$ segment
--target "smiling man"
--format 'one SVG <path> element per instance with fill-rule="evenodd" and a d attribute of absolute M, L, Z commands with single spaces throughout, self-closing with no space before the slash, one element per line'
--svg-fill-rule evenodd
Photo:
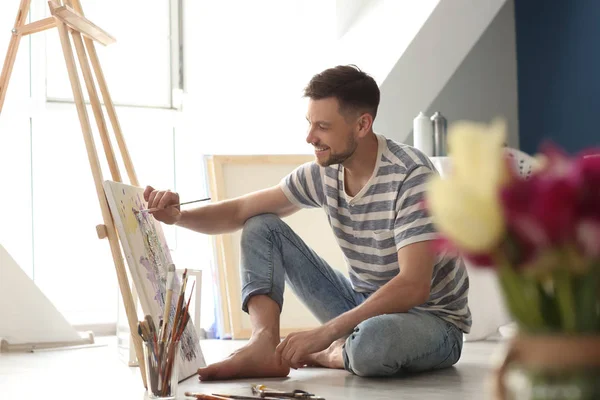
<path fill-rule="evenodd" d="M 469 333 L 471 318 L 467 302 L 468 276 L 461 259 L 452 254 L 434 251 L 432 244 L 438 233 L 422 204 L 426 180 L 436 171 L 428 158 L 413 147 L 395 142 L 372 131 L 381 95 L 376 82 L 367 74 L 352 66 L 338 66 L 315 75 L 304 90 L 309 100 L 307 142 L 315 148 L 315 161 L 301 166 L 280 181 L 279 185 L 240 197 L 181 212 L 177 207 L 166 207 L 180 202 L 177 193 L 146 188 L 145 195 L 149 208 L 162 208 L 154 214 L 158 220 L 208 234 L 216 234 L 243 229 L 241 243 L 242 309 L 249 314 L 252 325 L 252 336 L 247 345 L 224 360 L 199 370 L 201 380 L 286 376 L 290 369 L 310 365 L 343 369 L 361 376 L 388 376 L 400 373 L 450 367 L 460 359 L 464 333 Z M 333 269 L 309 247 L 281 218 L 308 206 L 322 208 L 345 256 L 350 279 Z M 286 283 L 322 323 L 318 329 L 291 334 L 280 341 L 279 321 Z"/>

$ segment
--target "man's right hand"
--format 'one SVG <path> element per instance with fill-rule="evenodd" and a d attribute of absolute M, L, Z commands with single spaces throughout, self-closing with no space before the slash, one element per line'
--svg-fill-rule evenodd
<path fill-rule="evenodd" d="M 158 208 L 159 210 L 152 213 L 155 219 L 166 224 L 171 225 L 179 221 L 181 217 L 181 213 L 179 205 L 180 201 L 178 193 L 169 190 L 163 191 L 159 191 L 150 186 L 146 186 L 144 193 L 144 200 L 147 201 L 147 209 Z"/>

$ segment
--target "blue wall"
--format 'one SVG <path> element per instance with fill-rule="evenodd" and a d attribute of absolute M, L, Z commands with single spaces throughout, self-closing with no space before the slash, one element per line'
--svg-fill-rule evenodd
<path fill-rule="evenodd" d="M 572 153 L 587 147 L 600 145 L 600 0 L 515 0 L 515 12 L 518 86 L 520 148 L 529 153 L 535 153 L 542 141 L 549 139 Z"/>

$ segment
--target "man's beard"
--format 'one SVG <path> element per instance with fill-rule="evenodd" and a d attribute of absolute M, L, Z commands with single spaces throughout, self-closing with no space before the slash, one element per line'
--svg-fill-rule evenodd
<path fill-rule="evenodd" d="M 350 135 L 344 152 L 335 154 L 331 153 L 330 157 L 319 164 L 324 167 L 337 164 L 341 164 L 353 155 L 357 147 L 357 143 L 352 135 Z"/>

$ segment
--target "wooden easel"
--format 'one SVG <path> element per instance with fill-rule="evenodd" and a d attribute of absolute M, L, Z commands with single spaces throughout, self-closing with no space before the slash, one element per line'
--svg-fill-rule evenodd
<path fill-rule="evenodd" d="M 84 17 L 83 11 L 79 0 L 56 0 L 47 2 L 52 16 L 29 24 L 25 24 L 31 0 L 21 0 L 6 57 L 0 77 L 0 116 L 9 81 L 15 61 L 21 37 L 56 27 L 58 31 L 77 110 L 104 223 L 96 226 L 97 234 L 100 239 L 108 238 L 127 317 L 132 339 L 145 388 L 147 388 L 144 359 L 141 338 L 136 334 L 138 321 L 135 304 L 116 230 L 103 187 L 103 176 L 93 136 L 75 60 L 71 39 L 75 49 L 105 153 L 113 181 L 122 182 L 121 176 L 108 132 L 101 104 L 92 73 L 93 69 L 131 185 L 140 186 L 125 142 L 111 97 L 109 93 L 96 51 L 94 41 L 106 45 L 116 42 L 113 37 Z"/>

